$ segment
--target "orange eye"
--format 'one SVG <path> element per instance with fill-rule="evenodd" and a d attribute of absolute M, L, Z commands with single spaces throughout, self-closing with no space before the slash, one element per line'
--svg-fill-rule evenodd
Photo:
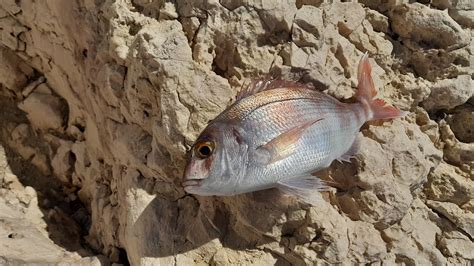
<path fill-rule="evenodd" d="M 212 154 L 214 150 L 214 142 L 206 141 L 201 141 L 203 142 L 198 142 L 195 146 L 194 150 L 196 155 L 200 158 L 203 159 L 207 158 L 212 155 Z"/>

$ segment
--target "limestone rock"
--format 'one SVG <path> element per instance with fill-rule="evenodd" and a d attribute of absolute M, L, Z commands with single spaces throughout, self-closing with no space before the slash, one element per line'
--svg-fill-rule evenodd
<path fill-rule="evenodd" d="M 237 251 L 227 248 L 222 248 L 214 254 L 211 261 L 211 265 L 215 265 L 216 266 L 233 264 L 244 263 L 252 264 L 257 265 L 267 265 L 276 263 L 277 260 L 270 254 L 258 250 L 245 252 L 241 251 Z"/>
<path fill-rule="evenodd" d="M 371 126 L 362 133 L 369 138 L 361 138 L 361 149 L 358 162 L 355 171 L 356 178 L 351 181 L 343 181 L 348 175 L 333 176 L 337 180 L 341 180 L 349 191 L 340 198 L 341 209 L 354 219 L 369 221 L 378 227 L 385 228 L 403 218 L 413 201 L 413 195 L 409 192 L 414 188 L 419 187 L 426 181 L 428 173 L 436 166 L 441 159 L 441 152 L 437 150 L 427 136 L 417 133 L 420 129 L 416 126 L 398 121 L 394 121 L 391 127 Z M 402 134 L 403 131 L 408 132 L 408 135 Z"/>
<path fill-rule="evenodd" d="M 382 13 L 386 13 L 389 10 L 399 5 L 400 5 L 410 2 L 407 0 L 362 0 L 359 2 L 370 8 L 378 11 Z"/>
<path fill-rule="evenodd" d="M 416 120 L 417 124 L 420 126 L 420 130 L 427 135 L 430 139 L 435 145 L 438 149 L 441 144 L 440 143 L 440 138 L 439 127 L 437 123 L 435 121 L 431 120 L 428 114 L 425 110 L 421 108 L 417 108 L 415 112 L 417 113 Z"/>
<path fill-rule="evenodd" d="M 389 31 L 389 24 L 388 17 L 387 17 L 380 13 L 374 10 L 368 9 L 367 8 L 366 13 L 367 19 L 371 24 L 374 30 L 380 32 L 388 33 Z"/>
<path fill-rule="evenodd" d="M 354 3 L 350 2 L 340 3 L 338 2 L 333 4 L 327 12 L 327 18 L 332 24 L 337 25 L 340 34 L 346 37 L 354 30 L 359 27 L 365 17 L 365 13 L 363 7 L 358 3 Z"/>
<path fill-rule="evenodd" d="M 39 264 L 76 263 L 101 260 L 104 264 L 108 262 L 107 258 L 87 257 L 82 258 L 77 252 L 71 252 L 66 250 L 48 237 L 47 226 L 52 226 L 52 224 L 46 224 L 43 218 L 43 210 L 39 208 L 38 196 L 36 192 L 32 187 L 24 186 L 10 168 L 7 159 L 4 148 L 0 145 L 0 264 Z M 84 255 L 83 251 L 77 250 Z"/>
<path fill-rule="evenodd" d="M 429 210 L 430 209 L 417 198 L 407 214 L 400 223 L 396 225 L 384 230 L 382 236 L 387 243 L 391 252 L 394 253 L 398 260 L 406 263 L 419 264 L 445 264 L 447 260 L 436 246 L 436 237 L 442 230 L 436 225 L 436 215 Z M 406 232 L 410 232 L 407 237 Z M 420 243 L 423 247 L 421 248 Z"/>
<path fill-rule="evenodd" d="M 474 28 L 474 8 L 470 10 L 459 10 L 453 9 L 455 10 L 449 10 L 449 15 L 457 22 L 461 25 L 463 25 L 467 27 Z"/>
<path fill-rule="evenodd" d="M 297 11 L 292 29 L 292 37 L 293 41 L 296 45 L 300 47 L 309 46 L 313 46 L 318 47 L 321 39 L 322 39 L 324 23 L 323 20 L 323 14 L 321 10 L 312 6 L 305 5 Z"/>
<path fill-rule="evenodd" d="M 27 85 L 29 79 L 33 74 L 33 69 L 26 64 L 22 63 L 12 51 L 4 47 L 0 47 L 0 62 L 6 62 L 2 69 L 0 72 L 0 80 L 2 80 L 2 84 L 9 90 L 17 92 Z M 2 90 L 2 94 L 6 92 Z"/>
<path fill-rule="evenodd" d="M 27 113 L 28 118 L 35 128 L 47 131 L 50 130 L 61 131 L 64 126 L 64 121 L 68 114 L 66 107 L 62 100 L 58 97 L 53 95 L 36 92 L 32 92 L 19 106 L 19 108 Z"/>
<path fill-rule="evenodd" d="M 281 1 L 261 1 L 257 0 L 259 1 L 255 1 L 251 4 L 257 11 L 261 19 L 265 26 L 268 31 L 277 33 L 282 31 L 286 32 L 290 32 L 292 26 L 296 11 L 296 7 L 295 0 Z"/>
<path fill-rule="evenodd" d="M 331 3 L 318 0 L 265 1 L 261 0 L 186 1 L 138 0 L 106 1 L 24 1 L 0 0 L 0 142 L 10 148 L 6 159 L 16 172 L 0 175 L 0 232 L 0 264 L 50 263 L 71 264 L 194 265 L 260 264 L 297 265 L 328 264 L 468 264 L 472 257 L 472 177 L 474 173 L 474 147 L 470 140 L 473 66 L 474 60 L 469 1 L 432 0 L 433 5 L 441 10 L 403 0 L 344 2 Z M 364 52 L 368 52 L 379 97 L 411 114 L 401 120 L 368 122 L 361 130 L 359 154 L 348 163 L 335 162 L 327 169 L 315 174 L 335 187 L 321 194 L 325 201 L 316 206 L 309 206 L 270 189 L 231 197 L 205 197 L 185 194 L 181 184 L 186 152 L 200 131 L 232 102 L 239 88 L 255 77 L 271 75 L 302 82 L 343 101 L 350 101 L 357 88 L 357 65 Z M 36 256 L 32 253 L 18 254 L 33 245 L 43 253 Z M 0 160 L 0 169 L 7 167 L 6 160 Z"/>
<path fill-rule="evenodd" d="M 441 139 L 445 142 L 444 149 L 444 154 L 446 161 L 456 165 L 462 166 L 464 169 L 466 171 L 472 175 L 474 172 L 474 143 L 464 143 L 459 141 L 449 126 L 444 120 L 440 124 L 440 131 Z"/>
<path fill-rule="evenodd" d="M 454 203 L 433 201 L 429 200 L 427 203 L 429 207 L 433 208 L 435 210 L 455 224 L 458 228 L 467 234 L 472 238 L 474 235 L 474 213 L 462 209 Z"/>
<path fill-rule="evenodd" d="M 470 35 L 465 32 L 446 12 L 435 10 L 418 3 L 408 4 L 398 6 L 389 12 L 392 23 L 392 30 L 403 38 L 407 38 L 417 42 L 421 42 L 428 47 L 439 48 L 450 48 L 450 49 L 462 47 L 468 44 L 470 40 Z M 443 36 L 443 38 L 439 38 L 439 36 Z"/>
<path fill-rule="evenodd" d="M 465 106 L 467 107 L 456 108 L 453 114 L 447 118 L 447 121 L 454 133 L 457 139 L 461 141 L 466 143 L 470 143 L 474 142 L 474 131 L 471 125 L 474 123 L 474 107 Z"/>
<path fill-rule="evenodd" d="M 474 94 L 474 82 L 470 76 L 471 75 L 461 75 L 454 79 L 450 79 L 442 80 L 438 82 L 431 88 L 431 92 L 429 96 L 423 103 L 424 108 L 430 111 L 436 111 L 434 110 L 444 109 L 448 110 L 463 104 L 469 100 Z"/>
<path fill-rule="evenodd" d="M 454 9 L 463 10 L 467 10 L 474 9 L 474 4 L 469 0 L 432 0 L 432 5 L 443 9 L 447 8 Z"/>
<path fill-rule="evenodd" d="M 383 36 L 383 34 L 379 34 L 374 31 L 371 24 L 367 21 L 363 21 L 361 27 L 356 28 L 347 38 L 359 49 L 363 51 L 367 51 L 372 54 L 377 54 L 388 55 L 392 54 L 393 46 L 390 41 L 386 40 Z"/>
<path fill-rule="evenodd" d="M 297 0 L 296 3 L 297 8 L 301 8 L 304 5 L 308 5 L 318 7 L 323 3 L 323 0 Z"/>
<path fill-rule="evenodd" d="M 440 241 L 440 247 L 443 253 L 448 256 L 455 257 L 460 257 L 464 258 L 468 260 L 474 260 L 474 244 L 467 236 L 462 233 L 458 231 L 451 231 L 453 232 L 444 233 Z"/>
<path fill-rule="evenodd" d="M 438 201 L 445 201 L 454 203 L 460 206 L 470 201 L 474 196 L 474 184 L 470 179 L 456 172 L 456 168 L 445 163 L 441 163 L 428 177 L 429 181 L 426 188 L 427 190 L 428 198 Z"/>

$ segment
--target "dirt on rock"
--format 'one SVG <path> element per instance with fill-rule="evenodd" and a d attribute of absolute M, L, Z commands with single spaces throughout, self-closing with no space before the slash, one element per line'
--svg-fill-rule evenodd
<path fill-rule="evenodd" d="M 119 263 L 138 265 L 248 264 L 309 265 L 323 263 L 375 263 L 420 265 L 469 264 L 474 261 L 474 106 L 474 6 L 471 1 L 386 1 L 334 2 L 297 0 L 277 1 L 195 1 L 129 0 L 25 1 L 3 0 L 0 5 L 0 263 L 76 263 L 100 265 Z M 186 152 L 205 124 L 232 103 L 239 88 L 255 77 L 270 75 L 309 84 L 341 100 L 352 98 L 357 86 L 357 62 L 366 51 L 370 55 L 375 83 L 381 98 L 410 114 L 403 119 L 368 122 L 360 132 L 361 146 L 359 154 L 349 163 L 336 162 L 316 175 L 334 184 L 334 189 L 324 193 L 324 202 L 317 206 L 309 206 L 270 190 L 230 197 L 203 197 L 186 194 L 180 185 Z"/>

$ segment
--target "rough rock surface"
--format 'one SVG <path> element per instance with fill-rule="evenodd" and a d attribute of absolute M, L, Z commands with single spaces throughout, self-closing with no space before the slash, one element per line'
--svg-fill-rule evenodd
<path fill-rule="evenodd" d="M 4 148 L 0 146 L 0 265 L 16 265 L 28 263 L 67 263 L 95 265 L 100 265 L 107 262 L 107 259 L 101 256 L 97 257 L 87 257 L 92 253 L 82 248 L 81 244 L 73 242 L 80 239 L 74 235 L 75 227 L 67 222 L 68 217 L 64 216 L 60 208 L 53 208 L 45 209 L 45 203 L 37 200 L 44 198 L 39 194 L 46 191 L 36 191 L 32 186 L 24 186 L 10 168 L 9 164 L 18 167 L 15 156 L 9 156 L 8 161 Z M 58 226 L 69 226 L 69 236 L 66 231 L 58 232 Z M 21 166 L 24 173 L 32 176 L 32 173 L 27 172 L 27 167 Z M 74 249 L 76 252 L 68 252 L 65 248 Z M 54 221 L 58 219 L 66 219 L 63 221 Z M 56 244 L 61 243 L 62 247 Z"/>
<path fill-rule="evenodd" d="M 319 0 L 255 1 L 158 1 L 131 0 L 23 1 L 5 0 L 0 2 L 0 139 L 7 152 L 0 162 L 0 263 L 80 263 L 87 264 L 130 263 L 134 265 L 257 264 L 373 263 L 422 265 L 455 264 L 468 265 L 474 258 L 474 153 L 472 108 L 474 91 L 474 50 L 471 1 L 433 0 L 431 5 L 402 0 L 323 3 Z M 389 121 L 374 121 L 364 126 L 360 134 L 361 150 L 351 163 L 334 162 L 330 168 L 316 174 L 334 185 L 334 189 L 324 193 L 324 203 L 311 207 L 271 190 L 230 197 L 199 197 L 185 194 L 180 185 L 186 150 L 203 127 L 233 100 L 238 89 L 256 76 L 271 75 L 311 84 L 318 89 L 345 101 L 353 95 L 357 82 L 356 67 L 361 54 L 369 53 L 380 98 L 410 113 L 406 118 Z"/>

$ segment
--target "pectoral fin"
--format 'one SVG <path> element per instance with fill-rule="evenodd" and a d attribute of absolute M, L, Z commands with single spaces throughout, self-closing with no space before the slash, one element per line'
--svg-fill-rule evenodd
<path fill-rule="evenodd" d="M 283 159 L 294 153 L 296 150 L 296 145 L 306 129 L 310 127 L 317 122 L 323 120 L 323 118 L 319 118 L 314 120 L 309 121 L 301 125 L 295 127 L 281 134 L 267 143 L 261 146 L 256 149 L 257 160 L 264 164 L 270 164 Z"/>
<path fill-rule="evenodd" d="M 283 192 L 289 195 L 296 197 L 301 200 L 312 205 L 316 205 L 323 200 L 322 199 L 320 192 L 329 190 L 329 186 L 326 185 L 322 180 L 317 177 L 310 175 L 298 177 L 280 181 L 278 183 L 278 188 Z"/>

